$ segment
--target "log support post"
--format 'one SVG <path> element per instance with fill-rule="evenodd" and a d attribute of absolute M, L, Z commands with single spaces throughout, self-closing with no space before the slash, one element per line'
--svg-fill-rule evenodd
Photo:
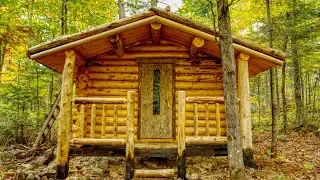
<path fill-rule="evenodd" d="M 124 50 L 121 39 L 119 35 L 112 35 L 114 36 L 110 36 L 109 39 L 112 45 L 113 45 L 113 49 L 118 57 L 120 57 L 124 56 Z"/>
<path fill-rule="evenodd" d="M 189 53 L 190 53 L 190 58 L 191 60 L 195 60 L 198 56 L 200 48 L 203 47 L 204 43 L 204 39 L 203 39 L 199 37 L 195 37 L 193 41 L 192 42 Z"/>
<path fill-rule="evenodd" d="M 56 161 L 57 165 L 56 174 L 56 179 L 66 179 L 68 175 L 69 165 L 69 159 L 70 139 L 71 133 L 72 111 L 72 103 L 73 81 L 74 70 L 75 68 L 76 54 L 74 50 L 68 50 L 64 52 L 66 56 L 64 68 L 62 76 L 61 99 L 60 110 L 61 108 L 60 115 L 59 128 L 58 133 L 57 156 Z"/>
<path fill-rule="evenodd" d="M 185 154 L 186 156 L 185 150 L 186 146 L 185 139 L 185 110 L 186 96 L 186 92 L 184 91 L 179 91 L 178 94 L 178 139 L 177 137 L 178 143 L 178 149 L 177 147 L 178 153 L 178 178 L 185 179 L 186 179 L 186 161 Z"/>
<path fill-rule="evenodd" d="M 161 24 L 159 23 L 153 23 L 151 24 L 151 28 L 152 44 L 158 45 L 159 43 L 160 45 L 161 33 Z"/>
<path fill-rule="evenodd" d="M 237 58 L 238 64 L 238 96 L 240 100 L 239 105 L 239 115 L 241 134 L 241 139 L 243 152 L 244 164 L 249 167 L 254 167 L 253 148 L 252 140 L 251 119 L 250 98 L 249 76 L 248 63 L 250 56 L 246 54 L 242 53 L 240 53 Z"/>
<path fill-rule="evenodd" d="M 134 91 L 128 91 L 127 100 L 127 119 L 126 126 L 127 134 L 126 153 L 126 173 L 125 178 L 126 180 L 130 180 L 133 179 L 134 175 Z"/>

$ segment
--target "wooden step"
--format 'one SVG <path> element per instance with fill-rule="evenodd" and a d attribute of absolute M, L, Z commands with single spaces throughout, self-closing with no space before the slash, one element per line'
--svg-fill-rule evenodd
<path fill-rule="evenodd" d="M 75 138 L 71 139 L 70 143 L 76 145 L 98 145 L 115 146 L 125 146 L 126 144 L 126 140 L 124 139 L 104 139 L 86 138 Z"/>
<path fill-rule="evenodd" d="M 177 143 L 171 143 L 161 142 L 157 143 L 147 142 L 145 143 L 137 143 L 134 145 L 135 149 L 177 149 Z"/>
<path fill-rule="evenodd" d="M 174 177 L 175 173 L 174 174 L 174 169 L 158 169 L 154 170 L 140 169 L 135 169 L 134 172 L 134 177 L 139 178 L 163 178 Z"/>
<path fill-rule="evenodd" d="M 189 145 L 226 145 L 227 143 L 227 137 L 187 137 L 186 140 L 186 144 Z"/>

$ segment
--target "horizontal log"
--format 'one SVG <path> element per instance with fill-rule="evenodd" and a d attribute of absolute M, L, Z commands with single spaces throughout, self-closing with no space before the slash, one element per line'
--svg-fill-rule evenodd
<path fill-rule="evenodd" d="M 138 81 L 138 74 L 136 73 L 92 73 L 88 74 L 88 80 L 97 80 L 114 81 Z"/>
<path fill-rule="evenodd" d="M 119 88 L 120 89 L 133 89 L 137 90 L 139 85 L 138 82 L 119 81 L 102 81 L 95 80 L 91 81 L 88 81 L 87 84 L 89 88 L 100 88 L 115 89 Z"/>
<path fill-rule="evenodd" d="M 90 66 L 88 67 L 89 73 L 107 73 L 111 72 L 116 73 L 138 73 L 138 66 Z"/>
<path fill-rule="evenodd" d="M 125 110 L 127 109 L 127 105 L 125 104 L 117 104 L 119 110 Z M 108 110 L 113 110 L 115 104 L 108 104 L 107 107 Z M 97 104 L 97 109 L 102 109 L 102 106 L 104 105 L 100 104 Z M 86 107 L 87 109 L 91 109 L 91 105 L 89 104 L 87 104 Z M 135 108 L 139 107 L 138 106 L 138 103 L 135 103 Z M 77 106 L 77 110 L 79 111 L 79 109 Z M 109 95 L 108 97 L 110 97 Z"/>
<path fill-rule="evenodd" d="M 117 125 L 120 126 L 126 126 L 126 119 L 127 121 L 126 117 L 118 117 Z M 106 117 L 106 126 L 113 126 L 113 116 L 111 117 Z M 102 123 L 102 119 L 101 117 L 97 117 L 96 121 L 96 125 L 101 125 Z M 91 124 L 90 120 L 88 119 L 91 117 L 87 117 L 86 120 L 87 125 L 90 126 Z M 138 119 L 136 118 L 134 118 L 134 125 L 137 126 Z"/>
<path fill-rule="evenodd" d="M 126 134 L 126 126 L 119 126 L 117 127 L 118 129 L 117 134 Z M 108 134 L 113 134 L 113 126 L 106 126 L 106 130 L 105 133 Z M 96 131 L 95 129 L 96 134 L 101 134 L 101 129 L 102 129 L 101 127 L 103 126 L 99 125 L 96 125 Z M 90 126 L 86 126 L 85 128 L 87 133 L 90 133 Z M 134 126 L 134 132 L 136 135 L 137 131 L 137 127 L 135 126 Z"/>
<path fill-rule="evenodd" d="M 125 146 L 126 142 L 126 140 L 124 139 L 107 139 L 85 138 L 73 138 L 70 143 L 76 145 L 101 145 L 118 146 Z"/>
<path fill-rule="evenodd" d="M 176 66 L 175 69 L 176 74 L 221 74 L 222 72 L 221 66 Z"/>
<path fill-rule="evenodd" d="M 175 64 L 177 60 L 176 58 L 138 58 L 137 61 L 138 64 Z"/>
<path fill-rule="evenodd" d="M 127 96 L 127 92 L 130 91 L 136 91 L 136 96 L 138 96 L 138 92 L 137 90 L 139 89 L 123 89 L 119 88 L 115 89 L 109 88 L 102 88 L 104 89 L 98 88 L 90 88 L 90 87 L 87 89 L 88 95 L 93 96 L 91 95 L 101 96 L 99 95 L 110 96 L 122 96 L 126 97 Z"/>
<path fill-rule="evenodd" d="M 218 82 L 222 82 L 222 75 L 220 74 L 199 74 L 195 75 L 185 74 L 176 74 L 175 78 L 176 82 L 212 82 L 210 83 Z"/>
<path fill-rule="evenodd" d="M 97 59 L 95 60 L 90 61 L 86 64 L 89 66 L 136 66 L 138 65 L 135 59 L 129 60 L 113 59 Z"/>
<path fill-rule="evenodd" d="M 177 143 L 173 142 L 160 142 L 156 143 L 152 142 L 154 143 L 146 142 L 144 143 L 142 142 L 138 143 L 136 143 L 135 146 L 136 149 L 176 149 L 177 147 Z"/>
<path fill-rule="evenodd" d="M 134 171 L 134 177 L 141 178 L 167 178 L 174 177 L 175 173 L 174 175 L 174 169 L 160 169 L 154 170 L 138 169 L 140 170 L 136 169 Z"/>
<path fill-rule="evenodd" d="M 120 126 L 125 126 L 126 124 L 126 118 L 124 117 L 118 117 L 117 125 Z M 194 120 L 190 119 L 187 119 L 185 123 L 185 126 L 188 127 L 193 127 L 194 125 Z M 107 117 L 106 124 L 106 126 L 113 126 L 113 117 Z M 205 127 L 205 121 L 203 120 L 198 120 L 198 127 Z M 216 127 L 216 121 L 214 120 L 210 120 L 209 122 L 209 126 L 212 127 Z M 220 120 L 221 129 L 226 127 L 226 120 Z M 101 118 L 97 117 L 96 124 L 97 125 L 101 125 L 102 123 Z M 86 126 L 91 126 L 91 123 L 89 118 L 87 119 L 86 120 Z M 136 122 L 138 121 L 136 117 L 134 120 L 134 126 L 137 126 L 138 123 Z"/>
<path fill-rule="evenodd" d="M 188 118 L 185 122 L 185 127 L 194 127 L 194 120 L 188 120 Z M 205 127 L 205 120 L 198 120 L 198 127 Z M 209 127 L 216 127 L 217 123 L 216 125 L 216 120 L 210 120 L 209 123 Z M 226 126 L 226 120 L 220 120 L 220 126 L 221 128 L 225 128 Z"/>
<path fill-rule="evenodd" d="M 182 52 L 187 52 L 189 50 L 188 48 L 183 46 L 179 46 L 167 44 L 161 44 L 157 45 L 151 44 L 143 44 L 141 45 L 133 46 L 126 49 L 126 52 L 143 52 L 141 51 L 148 52 L 157 52 L 157 51 L 161 52 L 165 51 Z"/>
<path fill-rule="evenodd" d="M 223 88 L 223 84 L 221 83 L 215 83 L 199 82 L 176 82 L 176 90 L 222 90 Z"/>
<path fill-rule="evenodd" d="M 186 138 L 186 144 L 189 145 L 222 145 L 227 144 L 227 138 L 225 137 L 190 137 Z"/>
<path fill-rule="evenodd" d="M 118 129 L 117 133 L 118 135 L 123 134 L 123 135 L 126 134 L 126 127 L 124 126 L 118 126 Z M 97 125 L 96 124 L 95 137 L 96 138 L 102 137 L 101 136 L 101 126 Z M 185 127 L 186 136 L 187 135 L 193 135 L 194 131 L 194 127 Z M 210 136 L 214 136 L 218 134 L 217 133 L 216 127 L 209 127 L 209 134 Z M 198 127 L 198 135 L 200 136 L 204 136 L 206 135 L 205 128 L 206 127 Z M 113 136 L 113 126 L 107 126 L 106 129 L 105 133 L 108 134 L 112 134 Z M 225 136 L 226 134 L 226 128 L 221 128 L 221 136 Z M 90 134 L 90 126 L 86 126 L 86 134 Z M 134 133 L 136 136 L 137 132 L 137 128 L 138 127 L 134 126 Z"/>
<path fill-rule="evenodd" d="M 206 90 L 195 90 L 192 89 L 188 90 L 184 90 L 186 91 L 186 95 L 187 97 L 190 96 L 223 96 L 224 94 L 224 90 L 222 89 Z M 178 90 L 177 90 L 175 94 L 176 94 L 176 98 L 177 98 Z"/>
<path fill-rule="evenodd" d="M 118 110 L 118 117 L 126 117 L 127 115 L 127 110 Z M 113 117 L 114 115 L 113 113 L 115 112 L 112 110 L 107 110 L 107 112 L 106 116 L 109 117 Z M 97 109 L 96 111 L 96 115 L 98 116 L 102 116 L 102 114 L 103 110 L 101 109 Z M 89 116 L 91 115 L 91 113 L 90 109 L 87 109 L 86 111 L 86 115 Z M 134 117 L 138 117 L 138 113 L 137 108 L 135 112 L 134 110 Z"/>
<path fill-rule="evenodd" d="M 207 103 L 211 104 L 220 103 L 224 103 L 224 98 L 223 96 L 209 97 L 211 96 L 204 97 L 205 96 L 201 97 L 187 97 L 186 100 L 187 102 L 192 103 L 201 103 L 199 104 Z"/>
<path fill-rule="evenodd" d="M 193 112 L 193 104 L 191 103 L 186 103 L 186 112 Z M 205 104 L 198 104 L 198 112 L 204 112 L 205 110 Z M 209 112 L 213 112 L 211 113 L 215 112 L 216 108 L 216 106 L 214 105 L 210 105 L 209 103 L 208 109 L 209 107 Z M 220 104 L 219 108 L 220 112 L 220 113 L 224 113 L 225 112 L 225 108 L 224 104 Z"/>
<path fill-rule="evenodd" d="M 120 58 L 115 55 L 112 54 L 108 55 L 102 55 L 97 57 L 97 59 L 103 59 L 101 58 L 108 59 L 129 59 L 146 58 L 181 58 L 188 59 L 189 57 L 189 53 L 187 52 L 176 52 L 168 51 L 166 52 L 139 52 L 129 53 L 125 53 L 123 57 Z M 201 57 L 200 55 L 199 57 Z"/>
<path fill-rule="evenodd" d="M 218 66 L 222 67 L 221 66 L 220 60 L 216 59 L 204 59 L 198 58 L 197 57 L 196 62 L 188 59 L 179 59 L 176 63 L 177 66 L 194 66 L 192 65 L 201 66 Z"/>
<path fill-rule="evenodd" d="M 108 98 L 92 97 L 77 97 L 73 99 L 73 102 L 76 104 L 123 104 L 127 102 L 127 99 L 125 98 Z"/>

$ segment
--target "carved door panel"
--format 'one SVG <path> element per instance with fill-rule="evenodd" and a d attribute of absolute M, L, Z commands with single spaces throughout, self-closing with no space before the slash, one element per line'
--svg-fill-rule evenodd
<path fill-rule="evenodd" d="M 140 138 L 172 138 L 174 134 L 173 131 L 174 124 L 173 121 L 173 99 L 174 101 L 173 92 L 173 64 L 140 64 L 140 123 L 139 132 Z"/>

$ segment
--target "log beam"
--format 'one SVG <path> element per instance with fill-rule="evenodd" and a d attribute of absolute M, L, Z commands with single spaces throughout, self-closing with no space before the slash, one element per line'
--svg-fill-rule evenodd
<path fill-rule="evenodd" d="M 186 147 L 185 138 L 185 112 L 186 96 L 186 92 L 184 91 L 179 91 L 178 94 L 178 139 L 177 137 L 178 145 L 178 149 L 177 147 L 178 155 L 178 178 L 185 179 L 186 179 L 186 164 L 185 151 Z"/>
<path fill-rule="evenodd" d="M 193 40 L 189 51 L 190 55 L 190 59 L 193 60 L 197 58 L 199 53 L 200 48 L 204 46 L 204 39 L 203 39 L 199 37 L 195 37 Z"/>
<path fill-rule="evenodd" d="M 124 55 L 124 50 L 121 39 L 117 33 L 116 35 L 110 36 L 109 39 L 112 45 L 113 45 L 113 49 L 118 57 L 123 57 Z"/>
<path fill-rule="evenodd" d="M 161 24 L 159 23 L 153 23 L 151 24 L 151 28 L 152 44 L 158 45 L 159 43 L 160 45 L 161 33 Z"/>
<path fill-rule="evenodd" d="M 68 159 L 69 161 L 70 138 L 71 133 L 72 111 L 72 104 L 73 82 L 73 76 L 75 67 L 76 55 L 75 50 L 68 50 L 64 52 L 66 56 L 65 58 L 64 71 L 63 69 L 62 80 L 61 92 L 60 117 L 58 135 L 57 155 L 56 162 L 57 166 L 56 173 L 56 179 L 63 179 L 67 178 L 69 169 L 69 164 Z"/>
<path fill-rule="evenodd" d="M 246 54 L 242 53 L 240 53 L 237 58 L 238 66 L 238 96 L 240 100 L 239 105 L 239 117 L 241 133 L 241 137 L 243 152 L 245 166 L 254 167 L 253 150 L 252 138 L 251 121 L 250 97 L 249 76 L 248 61 L 250 58 L 250 56 Z"/>
<path fill-rule="evenodd" d="M 78 98 L 74 98 L 73 101 L 76 104 L 94 104 L 92 103 L 97 104 L 123 104 L 127 102 L 128 101 L 124 98 L 106 98 L 90 97 L 76 97 Z"/>
<path fill-rule="evenodd" d="M 125 179 L 129 180 L 133 178 L 134 174 L 134 93 L 136 92 L 132 91 L 128 91 L 127 96 L 128 101 L 127 104 L 127 118 L 126 131 L 127 135 L 126 152 L 126 172 Z"/>
<path fill-rule="evenodd" d="M 134 172 L 134 176 L 138 178 L 140 177 L 143 178 L 165 178 L 174 177 L 174 169 L 164 169 L 152 170 L 143 169 L 139 170 L 135 170 Z"/>

